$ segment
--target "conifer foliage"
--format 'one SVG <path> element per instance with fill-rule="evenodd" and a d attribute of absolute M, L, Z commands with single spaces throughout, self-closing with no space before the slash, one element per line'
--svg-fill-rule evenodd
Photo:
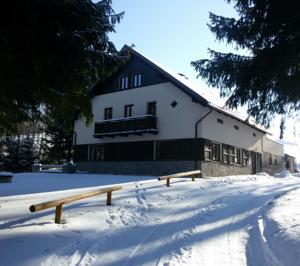
<path fill-rule="evenodd" d="M 34 139 L 28 136 L 23 136 L 24 138 L 17 137 L 12 138 L 8 138 L 0 141 L 0 170 L 11 171 L 15 172 L 24 171 L 31 171 L 31 167 L 35 160 L 37 155 L 36 150 L 36 146 L 34 142 Z"/>
<path fill-rule="evenodd" d="M 73 157 L 73 131 L 66 127 L 63 119 L 58 120 L 57 118 L 52 119 L 45 124 L 45 128 L 41 144 L 39 156 L 40 161 L 44 164 L 61 164 L 65 162 L 70 162 Z"/>
<path fill-rule="evenodd" d="M 221 96 L 229 96 L 227 104 L 231 107 L 248 104 L 248 114 L 255 116 L 258 121 L 268 124 L 275 113 L 283 114 L 300 109 L 300 21 L 298 1 L 294 0 L 281 1 L 277 0 L 227 0 L 228 3 L 233 3 L 239 18 L 229 18 L 210 13 L 209 28 L 217 39 L 240 48 L 248 50 L 248 55 L 225 53 L 209 50 L 212 59 L 203 59 L 192 62 L 192 64 L 201 77 L 205 79 L 209 85 L 220 87 Z"/>
<path fill-rule="evenodd" d="M 40 111 L 46 106 L 60 106 L 66 114 L 82 113 L 90 122 L 92 118 L 90 98 L 90 88 L 98 81 L 109 75 L 112 68 L 118 61 L 117 52 L 112 42 L 109 41 L 108 34 L 114 31 L 115 24 L 119 22 L 123 14 L 116 14 L 111 6 L 111 0 L 104 0 L 97 2 L 89 0 L 23 0 L 21 1 L 6 1 L 1 3 L 0 16 L 0 131 L 2 135 L 16 131 L 18 123 L 26 121 L 30 113 Z"/>

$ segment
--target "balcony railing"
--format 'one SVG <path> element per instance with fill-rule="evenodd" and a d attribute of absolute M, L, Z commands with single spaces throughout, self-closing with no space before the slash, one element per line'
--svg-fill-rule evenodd
<path fill-rule="evenodd" d="M 95 122 L 94 137 L 98 138 L 107 137 L 114 137 L 118 135 L 121 136 L 127 136 L 130 134 L 141 135 L 145 133 L 156 134 L 158 133 L 157 126 L 157 117 L 150 115 L 143 115 L 145 116 L 126 117 L 126 118 L 106 120 L 99 122 Z"/>

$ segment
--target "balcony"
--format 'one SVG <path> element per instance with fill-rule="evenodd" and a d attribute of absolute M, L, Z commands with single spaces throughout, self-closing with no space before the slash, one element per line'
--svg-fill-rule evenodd
<path fill-rule="evenodd" d="M 108 137 L 123 136 L 125 137 L 129 135 L 142 135 L 145 133 L 158 134 L 157 125 L 157 117 L 150 115 L 143 115 L 145 116 L 126 117 L 126 118 L 106 120 L 99 122 L 95 122 L 94 137 L 99 138 Z"/>

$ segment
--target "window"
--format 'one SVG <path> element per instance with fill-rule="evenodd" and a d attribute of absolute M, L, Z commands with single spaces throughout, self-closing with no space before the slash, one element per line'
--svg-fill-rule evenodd
<path fill-rule="evenodd" d="M 129 84 L 128 80 L 129 82 L 128 76 L 121 76 L 120 78 L 119 85 L 121 90 L 128 89 L 128 84 Z"/>
<path fill-rule="evenodd" d="M 223 145 L 223 161 L 224 163 L 228 163 L 230 162 L 229 153 L 229 146 L 227 145 Z"/>
<path fill-rule="evenodd" d="M 135 87 L 139 87 L 141 86 L 142 74 L 140 73 L 133 73 L 132 76 L 132 87 L 135 88 Z"/>
<path fill-rule="evenodd" d="M 269 165 L 272 165 L 273 163 L 272 154 L 269 154 Z"/>
<path fill-rule="evenodd" d="M 133 104 L 129 104 L 131 105 L 125 105 L 124 110 L 124 117 L 131 117 L 132 116 Z"/>
<path fill-rule="evenodd" d="M 105 108 L 104 111 L 104 120 L 107 120 L 112 119 L 113 112 L 113 108 L 111 107 L 107 108 Z"/>
<path fill-rule="evenodd" d="M 234 125 L 234 129 L 239 130 L 239 127 L 236 125 Z"/>
<path fill-rule="evenodd" d="M 237 164 L 241 164 L 241 150 L 237 148 L 227 145 L 223 145 L 223 161 L 224 163 Z"/>
<path fill-rule="evenodd" d="M 90 145 L 90 161 L 103 161 L 104 159 L 104 146 L 100 144 L 100 145 L 98 144 L 96 145 Z"/>
<path fill-rule="evenodd" d="M 278 166 L 278 160 L 276 156 L 275 155 L 274 161 L 274 165 L 277 166 Z"/>
<path fill-rule="evenodd" d="M 249 152 L 245 150 L 243 150 L 242 153 L 242 164 L 243 166 L 247 166 L 249 163 Z"/>
<path fill-rule="evenodd" d="M 204 151 L 204 156 L 206 160 L 211 160 L 212 155 L 211 148 L 211 143 L 209 142 L 205 142 Z"/>
<path fill-rule="evenodd" d="M 230 162 L 231 164 L 235 164 L 236 162 L 236 157 L 237 157 L 236 153 L 236 149 L 233 147 L 229 147 L 228 152 L 229 150 L 229 154 Z"/>
<path fill-rule="evenodd" d="M 149 102 L 147 105 L 147 114 L 149 114 L 155 116 L 156 116 L 156 102 Z"/>
<path fill-rule="evenodd" d="M 204 155 L 206 160 L 220 161 L 220 144 L 214 143 L 212 143 L 208 141 L 206 143 L 205 141 L 204 151 Z"/>
<path fill-rule="evenodd" d="M 218 123 L 223 124 L 224 123 L 223 120 L 218 118 L 217 121 Z"/>
<path fill-rule="evenodd" d="M 241 150 L 237 148 L 231 147 L 229 149 L 230 163 L 235 164 L 241 164 Z"/>
<path fill-rule="evenodd" d="M 253 133 L 253 137 L 256 137 L 257 136 L 256 133 Z"/>
<path fill-rule="evenodd" d="M 212 160 L 217 161 L 221 160 L 220 159 L 220 144 L 212 143 L 211 145 L 212 149 L 211 147 L 212 153 Z"/>
<path fill-rule="evenodd" d="M 236 162 L 234 163 L 238 164 L 241 164 L 241 149 L 236 149 Z"/>

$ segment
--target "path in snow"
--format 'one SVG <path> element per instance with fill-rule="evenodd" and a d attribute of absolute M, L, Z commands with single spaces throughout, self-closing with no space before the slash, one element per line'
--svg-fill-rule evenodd
<path fill-rule="evenodd" d="M 1 197 L 0 202 L 2 210 L 8 215 L 0 225 L 0 244 L 7 243 L 7 247 L 0 249 L 0 258 L 7 262 L 5 265 L 90 265 L 205 265 L 282 265 L 264 235 L 263 215 L 270 202 L 287 192 L 300 187 L 300 178 L 275 179 L 267 176 L 242 176 L 216 179 L 202 179 L 192 183 L 188 179 L 172 183 L 170 188 L 153 180 L 127 184 L 123 190 L 114 194 L 112 207 L 105 207 L 104 200 L 96 197 L 84 200 L 65 208 L 66 225 L 53 225 L 53 211 L 46 211 L 37 215 L 29 215 L 23 210 L 33 201 L 49 197 L 47 193 L 32 195 L 33 200 L 26 196 L 18 204 L 15 200 L 19 197 Z M 32 243 L 40 243 L 39 249 L 33 248 Z M 11 257 L 14 252 L 19 254 L 18 258 Z M 57 195 L 65 193 L 57 191 Z M 27 252 L 19 252 L 20 248 Z"/>

